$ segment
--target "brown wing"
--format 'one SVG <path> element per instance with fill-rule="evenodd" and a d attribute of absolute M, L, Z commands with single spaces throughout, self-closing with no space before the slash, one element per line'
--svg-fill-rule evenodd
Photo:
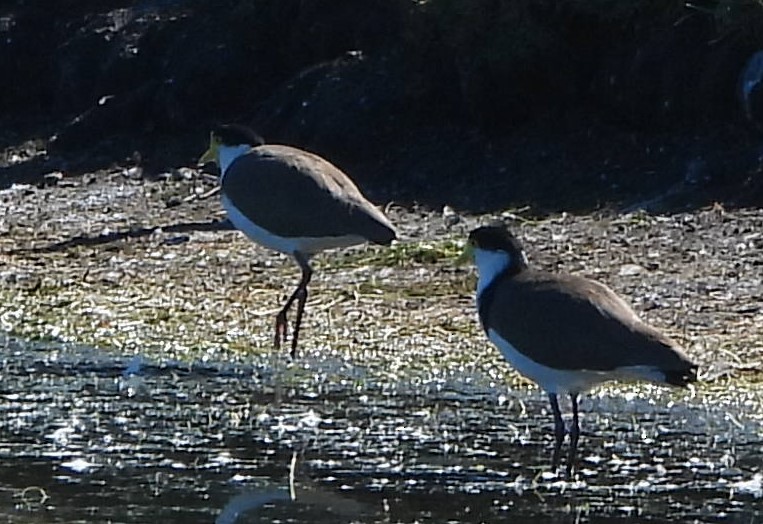
<path fill-rule="evenodd" d="M 632 309 L 608 287 L 593 281 L 570 275 L 558 275 L 527 270 L 511 278 L 505 278 L 495 285 L 489 306 L 486 310 L 486 321 L 519 351 L 528 354 L 532 351 L 534 361 L 558 369 L 586 369 L 604 371 L 624 366 L 646 365 L 655 366 L 665 370 L 684 370 L 691 364 L 674 341 L 641 321 Z"/>
<path fill-rule="evenodd" d="M 304 151 L 286 146 L 268 145 L 254 148 L 251 153 L 240 157 L 231 164 L 222 178 L 222 190 L 235 206 L 255 223 L 279 236 L 288 237 L 333 237 L 349 235 L 358 235 L 374 243 L 388 244 L 395 236 L 394 228 L 381 211 L 367 201 L 354 183 L 335 166 L 318 156 Z"/>

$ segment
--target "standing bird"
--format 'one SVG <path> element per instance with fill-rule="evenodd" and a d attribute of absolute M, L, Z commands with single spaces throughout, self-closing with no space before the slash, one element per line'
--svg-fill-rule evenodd
<path fill-rule="evenodd" d="M 626 302 L 605 285 L 579 276 L 551 273 L 529 268 L 526 255 L 519 241 L 504 226 L 485 226 L 473 230 L 469 236 L 467 250 L 472 252 L 478 271 L 477 304 L 480 321 L 488 337 L 516 370 L 539 385 L 548 395 L 553 412 L 555 425 L 555 445 L 552 462 L 553 470 L 558 468 L 562 443 L 566 433 L 557 398 L 558 394 L 570 394 L 573 418 L 570 430 L 570 447 L 566 471 L 569 478 L 575 461 L 580 431 L 578 417 L 578 395 L 596 385 L 611 380 L 641 380 L 683 387 L 696 380 L 697 367 L 684 353 L 677 343 L 643 322 Z"/>
<path fill-rule="evenodd" d="M 261 137 L 245 126 L 231 124 L 219 126 L 211 132 L 209 148 L 199 160 L 200 164 L 213 161 L 220 166 L 222 203 L 232 224 L 256 243 L 294 257 L 302 272 L 300 282 L 276 317 L 275 332 L 275 346 L 278 350 L 286 337 L 287 313 L 296 299 L 297 307 L 291 344 L 291 357 L 295 358 L 301 321 L 308 293 L 307 287 L 313 274 L 309 261 L 311 256 L 326 249 L 352 246 L 367 242 L 388 245 L 396 238 L 396 231 L 386 216 L 369 202 L 346 174 L 326 160 L 312 153 L 284 145 L 265 145 Z"/>

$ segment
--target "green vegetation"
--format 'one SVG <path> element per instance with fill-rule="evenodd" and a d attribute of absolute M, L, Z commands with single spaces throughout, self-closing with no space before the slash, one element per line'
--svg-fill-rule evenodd
<path fill-rule="evenodd" d="M 361 250 L 349 251 L 340 256 L 338 261 L 332 263 L 332 267 L 344 267 L 370 264 L 382 266 L 395 267 L 417 265 L 430 265 L 450 262 L 455 263 L 463 250 L 463 239 L 445 239 L 444 240 L 422 241 L 406 241 L 398 242 L 386 249 L 380 250 Z"/>

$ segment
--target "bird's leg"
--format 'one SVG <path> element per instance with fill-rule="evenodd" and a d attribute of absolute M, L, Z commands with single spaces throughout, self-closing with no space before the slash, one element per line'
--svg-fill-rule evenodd
<path fill-rule="evenodd" d="M 302 270 L 302 277 L 295 293 L 297 300 L 297 308 L 292 339 L 291 355 L 292 359 L 296 358 L 296 352 L 298 341 L 299 331 L 306 301 L 308 296 L 308 285 L 312 276 L 312 270 L 306 257 L 299 253 L 295 253 L 295 257 Z"/>
<path fill-rule="evenodd" d="M 302 302 L 304 308 L 304 300 L 306 297 L 306 288 L 312 275 L 312 271 L 305 256 L 294 252 L 294 256 L 303 272 L 298 286 L 295 290 L 289 297 L 276 317 L 274 345 L 276 350 L 280 350 L 282 342 L 286 340 L 287 324 L 287 314 L 292 305 L 295 300 L 299 299 L 298 303 Z M 301 313 L 298 307 L 298 317 L 295 328 L 295 339 L 297 334 L 299 323 L 301 320 Z M 295 345 L 293 342 L 292 357 L 294 356 L 294 351 Z M 301 295 L 305 295 L 303 299 Z"/>
<path fill-rule="evenodd" d="M 571 478 L 572 472 L 575 465 L 577 450 L 580 432 L 578 410 L 578 393 L 570 393 L 570 397 L 571 401 L 573 418 L 570 430 L 570 446 L 566 471 L 567 478 Z"/>
<path fill-rule="evenodd" d="M 282 341 L 284 341 L 286 337 L 287 325 L 287 313 L 291 306 L 299 291 L 299 287 L 289 298 L 283 307 L 276 316 L 275 331 L 274 344 L 276 351 L 280 350 Z"/>
<path fill-rule="evenodd" d="M 555 446 L 552 461 L 552 468 L 555 472 L 559 466 L 561 447 L 566 433 L 566 429 L 562 417 L 558 402 L 556 393 L 549 393 L 548 395 L 551 405 L 554 417 L 555 429 Z"/>

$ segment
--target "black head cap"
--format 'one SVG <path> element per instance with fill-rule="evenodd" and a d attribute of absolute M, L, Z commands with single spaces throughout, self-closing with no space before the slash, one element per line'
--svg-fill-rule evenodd
<path fill-rule="evenodd" d="M 244 125 L 238 124 L 224 124 L 216 127 L 213 131 L 213 135 L 219 139 L 220 143 L 228 146 L 249 145 L 253 147 L 259 146 L 265 143 L 262 137 L 256 133 L 250 128 Z"/>
<path fill-rule="evenodd" d="M 478 249 L 493 251 L 503 251 L 509 253 L 514 261 L 525 261 L 526 259 L 523 248 L 519 240 L 503 225 L 489 225 L 479 227 L 471 231 L 469 235 L 469 244 Z"/>

